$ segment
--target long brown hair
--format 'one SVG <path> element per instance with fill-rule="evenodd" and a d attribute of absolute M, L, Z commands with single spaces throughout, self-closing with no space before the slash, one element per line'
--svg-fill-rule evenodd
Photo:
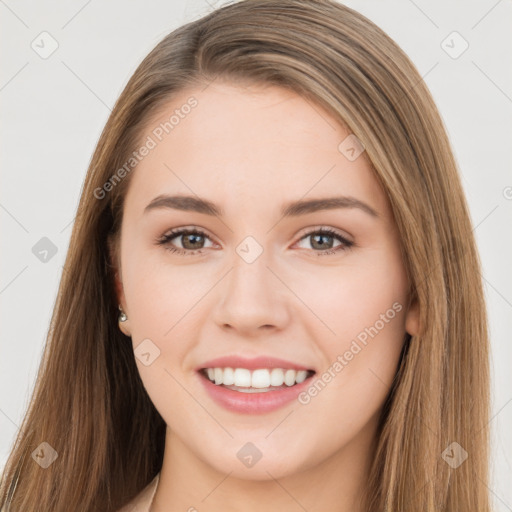
<path fill-rule="evenodd" d="M 148 120 L 184 88 L 212 83 L 218 76 L 239 83 L 270 84 L 288 88 L 328 110 L 364 144 L 366 158 L 387 193 L 401 237 L 401 248 L 410 286 L 410 298 L 419 302 L 421 332 L 408 339 L 393 385 L 383 409 L 372 470 L 368 480 L 366 509 L 373 512 L 455 512 L 461 510 L 489 511 L 488 470 L 489 369 L 487 320 L 480 273 L 480 264 L 467 206 L 454 157 L 441 119 L 429 91 L 406 54 L 381 29 L 356 11 L 330 0 L 246 0 L 223 7 L 170 33 L 142 61 L 120 96 L 101 135 L 86 176 L 46 344 L 32 398 L 3 474 L 0 490 L 0 506 L 10 504 L 10 511 L 115 511 L 145 487 L 162 467 L 165 423 L 153 405 L 140 380 L 131 344 L 118 328 L 118 312 L 108 241 L 117 246 L 125 194 L 136 168 L 100 198 L 98 192 L 137 147 Z M 37 463 L 37 450 L 53 454 L 45 442 L 58 454 L 46 469 Z M 469 457 L 456 468 L 448 459 L 463 449 Z"/>

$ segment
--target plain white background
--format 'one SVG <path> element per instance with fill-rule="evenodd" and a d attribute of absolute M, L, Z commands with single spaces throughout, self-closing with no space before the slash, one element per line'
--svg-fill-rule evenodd
<path fill-rule="evenodd" d="M 2 73 L 0 78 L 2 179 L 0 193 L 0 219 L 2 231 L 0 290 L 1 319 L 0 358 L 0 468 L 4 465 L 33 388 L 66 255 L 72 225 L 87 167 L 99 136 L 114 103 L 136 66 L 163 36 L 184 23 L 197 18 L 224 3 L 204 0 L 101 1 L 97 0 L 48 1 L 0 0 L 0 47 L 2 51 Z M 508 59 L 512 41 L 510 0 L 482 0 L 462 3 L 442 0 L 355 0 L 345 2 L 384 29 L 409 55 L 432 92 L 446 126 L 459 165 L 482 261 L 492 344 L 493 399 L 493 479 L 490 486 L 497 511 L 512 511 L 512 382 L 511 374 L 512 286 L 511 258 L 512 175 L 510 171 L 512 130 L 512 68 Z M 43 263 L 31 250 L 42 237 L 48 237 L 56 247 L 56 254 Z"/>

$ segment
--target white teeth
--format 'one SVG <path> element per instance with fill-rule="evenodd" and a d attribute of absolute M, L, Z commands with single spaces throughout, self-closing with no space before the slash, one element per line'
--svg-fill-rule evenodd
<path fill-rule="evenodd" d="M 223 372 L 223 381 L 222 383 L 226 385 L 233 385 L 235 381 L 234 378 L 234 370 L 231 368 L 225 368 Z"/>
<path fill-rule="evenodd" d="M 251 386 L 254 388 L 266 388 L 270 386 L 270 375 L 268 370 L 264 369 L 260 369 L 252 371 Z"/>
<path fill-rule="evenodd" d="M 223 382 L 223 372 L 221 368 L 215 368 L 214 371 L 214 376 L 215 384 L 222 384 Z"/>
<path fill-rule="evenodd" d="M 288 370 L 287 370 L 284 377 L 284 381 L 287 386 L 291 386 L 295 384 L 296 371 L 291 369 L 290 369 Z"/>
<path fill-rule="evenodd" d="M 284 374 L 283 370 L 278 368 L 273 368 L 270 374 L 270 384 L 273 386 L 280 386 L 283 384 L 284 380 Z"/>
<path fill-rule="evenodd" d="M 304 381 L 307 377 L 308 372 L 304 370 L 300 370 L 302 371 L 298 371 L 296 377 L 296 383 L 300 383 Z"/>
<path fill-rule="evenodd" d="M 238 387 L 251 387 L 251 374 L 250 370 L 241 368 L 236 368 L 234 371 L 234 385 Z M 221 370 L 223 369 L 218 369 Z"/>
<path fill-rule="evenodd" d="M 257 369 L 252 371 L 244 368 L 222 368 L 218 367 L 205 369 L 209 380 L 218 385 L 222 384 L 226 386 L 242 388 L 246 388 L 256 389 L 268 391 L 270 387 L 291 386 L 302 382 L 308 377 L 308 371 L 304 370 L 284 369 L 279 368 L 267 369 Z M 249 389 L 245 390 L 249 393 Z"/>

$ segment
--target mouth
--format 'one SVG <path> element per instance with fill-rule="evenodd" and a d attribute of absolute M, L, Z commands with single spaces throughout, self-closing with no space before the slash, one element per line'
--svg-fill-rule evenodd
<path fill-rule="evenodd" d="M 304 382 L 315 374 L 315 370 L 298 370 L 290 368 L 261 368 L 253 370 L 245 368 L 217 367 L 203 368 L 199 370 L 200 374 L 214 384 L 240 393 L 259 393 L 272 392 L 293 387 Z"/>
<path fill-rule="evenodd" d="M 197 374 L 209 398 L 217 405 L 233 413 L 244 414 L 262 414 L 271 412 L 291 404 L 297 399 L 298 395 L 310 386 L 312 379 L 316 372 L 312 370 L 287 368 L 254 368 L 256 369 L 225 367 L 210 367 L 197 369 Z"/>

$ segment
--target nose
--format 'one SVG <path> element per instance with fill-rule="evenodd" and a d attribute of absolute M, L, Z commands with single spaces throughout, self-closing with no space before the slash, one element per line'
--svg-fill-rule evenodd
<path fill-rule="evenodd" d="M 237 255 L 232 260 L 233 266 L 224 278 L 222 285 L 218 287 L 218 300 L 215 310 L 214 320 L 221 329 L 235 331 L 244 337 L 259 336 L 263 331 L 284 329 L 290 320 L 289 303 L 289 297 L 290 291 L 276 275 L 276 271 L 270 268 L 264 251 L 256 260 L 250 263 Z"/>

